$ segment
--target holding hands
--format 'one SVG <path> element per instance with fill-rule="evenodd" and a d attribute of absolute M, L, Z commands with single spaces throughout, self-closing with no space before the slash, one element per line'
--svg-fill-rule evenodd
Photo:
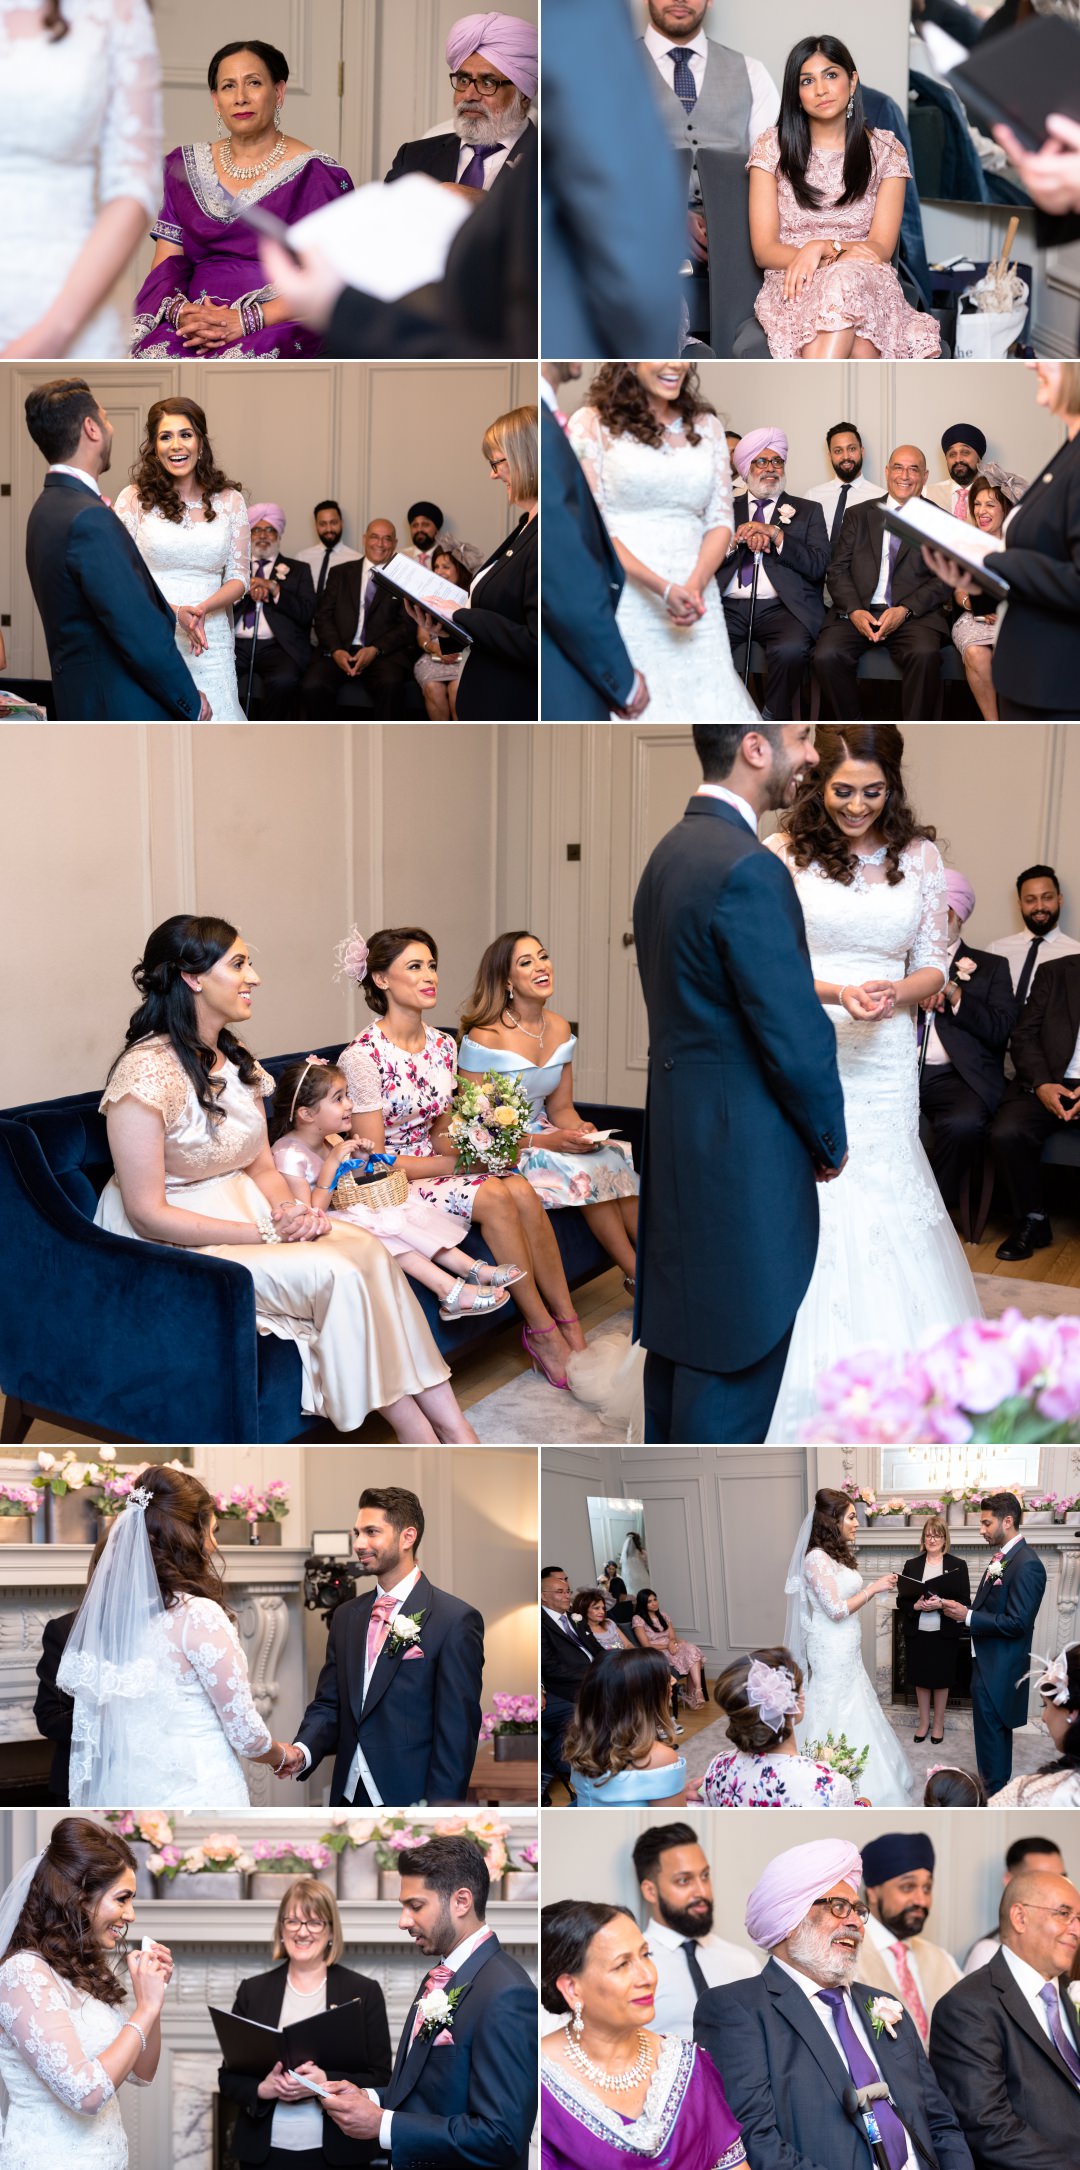
<path fill-rule="evenodd" d="M 668 584 L 663 596 L 664 607 L 675 624 L 688 627 L 696 623 L 705 613 L 705 604 L 698 586 L 691 580 L 685 583 L 673 582 Z"/>
<path fill-rule="evenodd" d="M 177 606 L 175 613 L 177 624 L 188 636 L 190 652 L 196 656 L 205 652 L 208 646 L 204 623 L 206 604 Z"/>
<path fill-rule="evenodd" d="M 840 990 L 839 1001 L 851 1017 L 858 1021 L 874 1021 L 893 1016 L 895 1009 L 895 984 L 886 980 L 876 980 L 857 985 L 846 985 Z"/>
<path fill-rule="evenodd" d="M 276 1743 L 271 1758 L 275 1777 L 284 1780 L 297 1779 L 307 1767 L 304 1752 L 296 1743 L 287 1744 Z"/>

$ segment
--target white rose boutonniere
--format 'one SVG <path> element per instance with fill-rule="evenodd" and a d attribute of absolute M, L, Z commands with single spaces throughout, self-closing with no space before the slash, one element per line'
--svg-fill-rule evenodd
<path fill-rule="evenodd" d="M 384 1653 L 392 1658 L 401 1656 L 404 1652 L 417 1646 L 419 1642 L 424 1609 L 417 1613 L 410 1615 L 399 1612 L 390 1623 L 389 1632 L 383 1647 Z"/>
<path fill-rule="evenodd" d="M 1080 1981 L 1074 1981 L 1068 1985 L 1067 1993 L 1070 2001 L 1073 2005 L 1075 2011 L 1080 2015 Z"/>
<path fill-rule="evenodd" d="M 282 560 L 278 560 L 273 569 L 273 576 L 274 580 L 280 583 L 286 580 L 289 576 L 290 567 Z"/>
<path fill-rule="evenodd" d="M 866 2008 L 875 2038 L 879 2038 L 883 2031 L 887 2032 L 891 2040 L 895 2039 L 896 2031 L 904 2016 L 904 2006 L 899 2000 L 886 1996 L 879 1996 L 869 2000 Z"/>
<path fill-rule="evenodd" d="M 1004 1562 L 999 1559 L 993 1559 L 985 1571 L 985 1580 L 989 1583 L 994 1584 L 999 1583 L 1002 1579 L 1004 1568 Z"/>
<path fill-rule="evenodd" d="M 977 969 L 977 960 L 967 956 L 956 958 L 954 963 L 953 972 L 954 979 L 963 985 L 969 981 Z"/>
<path fill-rule="evenodd" d="M 457 2006 L 469 1987 L 467 1983 L 449 1990 L 434 1988 L 421 1998 L 418 2008 L 419 2027 L 417 2038 L 430 2041 L 435 2035 L 451 2031 Z"/>
<path fill-rule="evenodd" d="M 786 503 L 779 507 L 775 515 L 776 521 L 783 526 L 789 525 L 794 519 L 796 515 L 796 509 L 794 505 Z"/>

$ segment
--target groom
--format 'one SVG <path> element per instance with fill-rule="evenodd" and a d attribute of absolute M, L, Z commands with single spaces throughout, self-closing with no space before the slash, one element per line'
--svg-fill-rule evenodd
<path fill-rule="evenodd" d="M 984 1543 L 993 1549 L 993 1556 L 982 1577 L 970 1608 L 955 1600 L 939 1599 L 931 1605 L 970 1631 L 972 1643 L 972 1711 L 977 1765 L 989 1797 L 1003 1789 L 1012 1775 L 1012 1732 L 1027 1723 L 1029 1702 L 1028 1676 L 1036 1619 L 1046 1586 L 1045 1569 L 1020 1532 L 1022 1509 L 1018 1497 L 1002 1491 L 982 1499 L 980 1521 Z"/>
<path fill-rule="evenodd" d="M 105 501 L 99 485 L 110 464 L 114 428 L 84 379 L 66 378 L 35 386 L 24 401 L 28 431 L 49 465 L 42 493 L 31 510 L 26 539 L 27 569 L 48 646 L 56 718 L 61 721 L 211 720 L 211 707 L 199 691 L 176 646 L 174 614 L 124 526 Z"/>
<path fill-rule="evenodd" d="M 650 1032 L 634 1333 L 645 1349 L 645 1436 L 648 1443 L 761 1443 L 766 1435 L 781 1381 L 794 1319 L 814 1268 L 818 1239 L 817 1183 L 839 1175 L 847 1155 L 843 1097 L 837 1069 L 834 1031 L 816 995 L 801 910 L 787 867 L 757 841 L 760 816 L 792 803 L 803 771 L 818 761 L 808 724 L 694 726 L 704 779 L 680 823 L 661 840 L 645 868 L 633 907 L 636 948 Z"/>
<path fill-rule="evenodd" d="M 484 1660 L 482 1615 L 467 1603 L 434 1587 L 415 1563 L 425 1525 L 419 1498 L 399 1486 L 363 1491 L 354 1531 L 354 1550 L 362 1571 L 377 1577 L 375 1590 L 337 1606 L 329 1627 L 327 1659 L 280 1776 L 302 1778 L 330 1752 L 336 1757 L 330 1796 L 331 1805 L 379 1806 L 406 1802 L 459 1803 L 465 1802 L 481 1729 L 480 1693 Z"/>

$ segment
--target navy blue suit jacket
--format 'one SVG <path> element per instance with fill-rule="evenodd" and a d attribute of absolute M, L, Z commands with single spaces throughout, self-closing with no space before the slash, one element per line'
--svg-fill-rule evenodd
<path fill-rule="evenodd" d="M 869 2141 L 844 2112 L 842 2097 L 853 2082 L 845 2064 L 801 1988 L 772 1959 L 757 1978 L 708 1990 L 697 2002 L 694 2027 L 695 2040 L 708 2051 L 722 2075 L 729 2106 L 738 2120 L 752 2170 L 871 2170 Z M 873 2057 L 905 2120 L 943 2170 L 972 2170 L 972 2158 L 956 2117 L 937 2082 L 911 2018 L 905 2013 L 893 2040 L 885 2030 L 874 2040 L 866 2008 L 877 1992 L 856 1982 L 851 1989 L 852 2003 L 871 2042 Z"/>
<path fill-rule="evenodd" d="M 400 146 L 385 177 L 388 184 L 411 172 L 420 172 L 441 183 L 456 183 L 462 141 L 453 130 L 440 135 L 407 141 Z M 492 183 L 492 190 L 498 187 L 505 173 L 513 168 L 528 147 L 527 139 L 530 131 L 535 138 L 534 124 L 529 121 L 525 134 L 513 149 Z"/>
<path fill-rule="evenodd" d="M 636 951 L 649 1022 L 649 1069 L 643 1152 L 635 1336 L 649 1351 L 682 1365 L 720 1372 L 753 1364 L 775 1347 L 794 1317 L 814 1271 L 819 1225 L 815 1167 L 837 1167 L 846 1149 L 843 1095 L 836 1063 L 835 1034 L 815 993 L 801 907 L 787 867 L 761 844 L 739 813 L 722 800 L 696 795 L 681 822 L 660 841 L 645 868 L 634 903 Z"/>
<path fill-rule="evenodd" d="M 198 719 L 202 701 L 176 644 L 174 615 L 123 524 L 91 487 L 68 475 L 48 474 L 27 526 L 26 560 L 34 598 L 43 623 L 51 667 L 54 708 L 60 721 L 122 721 Z"/>
<path fill-rule="evenodd" d="M 435 1587 L 422 1575 L 402 1607 L 406 1614 L 422 1613 L 419 1657 L 389 1656 L 385 1644 L 375 1664 L 366 1700 L 362 1697 L 366 1642 L 376 1587 L 338 1607 L 331 1619 L 326 1662 L 295 1740 L 310 1751 L 313 1770 L 327 1754 L 336 1753 L 331 1804 L 342 1805 L 346 1780 L 358 1742 L 384 1802 L 460 1803 L 466 1799 L 481 1725 L 480 1695 L 483 1669 L 483 1619 L 471 1605 Z"/>
<path fill-rule="evenodd" d="M 394 2170 L 512 2170 L 528 2170 L 529 2143 L 537 2112 L 537 1994 L 527 1974 L 492 1934 L 467 1958 L 447 1988 L 465 1987 L 452 2020 L 452 2043 L 440 2045 L 432 2039 L 410 2042 L 418 1997 L 406 2018 L 389 2087 L 379 2091 L 383 2107 L 392 2111 L 391 2151 Z"/>
<path fill-rule="evenodd" d="M 1000 1581 L 988 1581 L 985 1572 L 972 1602 L 970 1629 L 973 1646 L 973 1684 L 978 1681 L 1003 1724 L 1012 1729 L 1026 1724 L 1029 1704 L 1029 1682 L 1017 1685 L 1030 1669 L 1035 1622 L 1046 1586 L 1045 1568 L 1023 1538 L 1006 1557 Z"/>
<path fill-rule="evenodd" d="M 636 671 L 614 620 L 625 577 L 609 534 L 578 461 L 553 413 L 541 404 L 541 463 L 544 516 L 541 540 L 541 616 L 542 712 L 546 721 L 604 720 L 630 698 Z"/>
<path fill-rule="evenodd" d="M 779 554 L 774 548 L 764 555 L 762 562 L 778 598 L 815 639 L 825 620 L 824 583 L 830 557 L 830 544 L 822 507 L 815 500 L 801 500 L 782 490 L 769 521 L 784 527 L 783 547 Z M 717 577 L 723 591 L 728 585 L 733 571 L 741 571 L 748 558 L 753 563 L 753 555 L 744 543 L 721 565 Z M 733 517 L 736 528 L 753 517 L 751 495 L 745 491 L 734 498 Z M 795 516 L 786 524 L 780 520 L 781 508 L 791 508 Z"/>

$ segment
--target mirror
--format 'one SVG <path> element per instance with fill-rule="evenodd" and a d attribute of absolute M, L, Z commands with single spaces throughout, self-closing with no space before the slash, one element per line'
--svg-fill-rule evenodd
<path fill-rule="evenodd" d="M 620 1608 L 631 1611 L 636 1594 L 650 1582 L 643 1504 L 639 1499 L 590 1496 L 587 1501 L 594 1567 L 598 1579 L 614 1562 L 615 1574 L 610 1578 L 618 1617 Z"/>

